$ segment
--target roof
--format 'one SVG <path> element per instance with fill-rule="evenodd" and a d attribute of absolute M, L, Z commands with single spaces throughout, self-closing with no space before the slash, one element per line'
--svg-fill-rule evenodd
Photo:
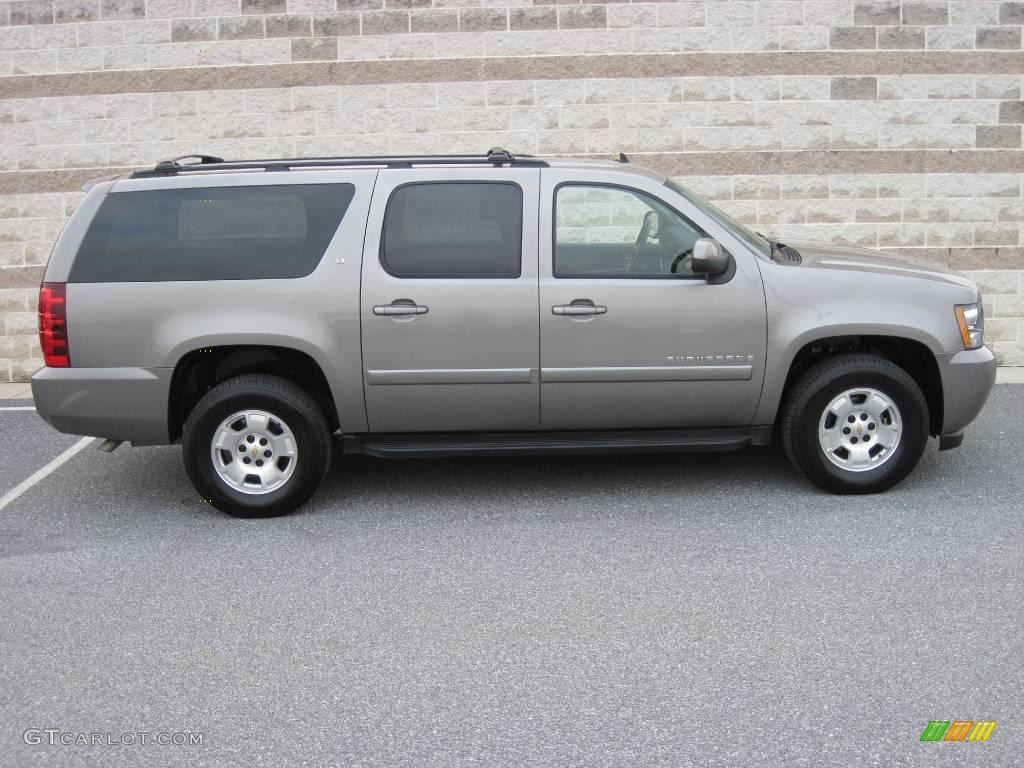
<path fill-rule="evenodd" d="M 131 178 L 142 178 L 174 175 L 199 171 L 280 170 L 318 168 L 368 167 L 409 168 L 419 165 L 491 165 L 497 167 L 546 167 L 548 162 L 529 155 L 514 156 L 505 149 L 493 148 L 483 155 L 432 155 L 281 158 L 227 161 L 222 158 L 205 154 L 189 155 L 159 162 L 154 168 L 131 173 Z"/>
<path fill-rule="evenodd" d="M 203 154 L 189 155 L 159 162 L 153 168 L 132 172 L 129 178 L 149 178 L 184 174 L 237 171 L 309 169 L 359 167 L 401 168 L 446 166 L 549 167 L 591 166 L 596 165 L 617 166 L 630 162 L 624 154 L 619 154 L 619 161 L 569 158 L 541 158 L 531 155 L 514 155 L 503 148 L 493 148 L 484 154 L 422 155 L 396 156 L 349 156 L 257 159 L 253 160 L 225 160 L 219 157 Z"/>
<path fill-rule="evenodd" d="M 568 157 L 563 158 L 514 155 L 502 148 L 494 148 L 483 154 L 380 156 L 349 156 L 226 160 L 212 155 L 194 154 L 161 161 L 152 168 L 90 180 L 81 187 L 85 192 L 99 183 L 124 179 L 151 179 L 239 172 L 322 170 L 346 168 L 383 168 L 392 169 L 422 167 L 487 167 L 578 168 L 583 169 L 599 167 L 613 168 L 662 180 L 664 176 L 641 166 L 632 165 L 626 155 L 620 153 L 618 160 Z"/>

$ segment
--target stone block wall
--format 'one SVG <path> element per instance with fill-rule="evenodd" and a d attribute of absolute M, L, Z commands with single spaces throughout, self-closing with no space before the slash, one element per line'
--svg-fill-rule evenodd
<path fill-rule="evenodd" d="M 1004 364 L 1024 365 L 1024 98 L 1023 1 L 981 0 L 692 0 L 685 2 L 550 2 L 543 0 L 23 0 L 0 3 L 0 380 L 24 380 L 40 363 L 35 330 L 36 290 L 50 249 L 86 180 L 198 151 L 234 158 L 383 153 L 480 152 L 496 144 L 521 153 L 598 156 L 622 152 L 692 186 L 758 229 L 783 238 L 809 238 L 907 253 L 963 270 L 985 290 L 990 341 Z"/>

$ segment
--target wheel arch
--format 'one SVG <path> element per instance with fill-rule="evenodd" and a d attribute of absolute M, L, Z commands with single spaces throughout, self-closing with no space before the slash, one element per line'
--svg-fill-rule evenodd
<path fill-rule="evenodd" d="M 920 387 L 927 403 L 929 414 L 929 435 L 941 435 L 944 412 L 944 396 L 940 372 L 934 351 L 922 340 L 899 335 L 847 333 L 824 336 L 805 341 L 794 349 L 788 361 L 785 378 L 775 394 L 772 405 L 773 421 L 777 421 L 789 392 L 805 371 L 822 360 L 841 354 L 856 352 L 875 355 L 889 361 L 905 370 Z"/>
<path fill-rule="evenodd" d="M 289 347 L 269 345 L 238 344 L 196 348 L 182 355 L 175 366 L 171 379 L 168 398 L 168 435 L 172 443 L 181 437 L 185 422 L 195 405 L 211 388 L 228 379 L 247 373 L 261 373 L 279 376 L 301 387 L 311 395 L 323 412 L 332 431 L 340 428 L 340 415 L 328 380 L 321 365 L 309 353 Z"/>

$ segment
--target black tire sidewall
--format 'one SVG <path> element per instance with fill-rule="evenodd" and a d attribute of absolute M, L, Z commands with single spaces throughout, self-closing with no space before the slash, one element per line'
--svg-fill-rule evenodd
<path fill-rule="evenodd" d="M 799 411 L 795 418 L 792 448 L 799 456 L 800 464 L 815 483 L 834 492 L 869 493 L 887 489 L 905 477 L 916 465 L 927 442 L 928 432 L 928 415 L 926 402 L 920 390 L 908 376 L 893 375 L 881 368 L 854 370 L 852 367 L 822 381 L 801 403 L 795 404 Z M 891 458 L 877 468 L 858 472 L 849 471 L 835 465 L 826 457 L 819 443 L 818 427 L 826 406 L 842 392 L 857 388 L 869 388 L 876 389 L 892 399 L 899 411 L 902 423 L 900 442 Z"/>
<path fill-rule="evenodd" d="M 254 385 L 240 388 L 198 403 L 190 417 L 183 437 L 183 454 L 188 474 L 204 498 L 226 513 L 240 517 L 267 517 L 286 514 L 305 503 L 322 481 L 329 461 L 329 442 L 326 452 L 323 446 L 323 426 L 316 424 L 304 403 L 292 403 L 290 399 Z M 296 466 L 292 475 L 282 487 L 265 494 L 246 494 L 230 487 L 217 475 L 211 456 L 211 443 L 214 432 L 229 415 L 247 409 L 264 410 L 283 420 L 295 436 L 297 449 Z"/>

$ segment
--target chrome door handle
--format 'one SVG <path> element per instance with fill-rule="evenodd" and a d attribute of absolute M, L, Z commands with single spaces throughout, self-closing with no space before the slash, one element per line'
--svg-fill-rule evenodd
<path fill-rule="evenodd" d="M 387 316 L 422 315 L 428 313 L 429 310 L 427 306 L 417 304 L 411 300 L 407 299 L 398 299 L 387 305 L 375 305 L 372 310 L 374 315 Z"/>
<path fill-rule="evenodd" d="M 586 299 L 578 299 L 566 305 L 557 305 L 552 307 L 552 313 L 556 315 L 578 316 L 587 315 L 599 315 L 607 313 L 607 306 L 595 305 L 593 301 Z"/>

